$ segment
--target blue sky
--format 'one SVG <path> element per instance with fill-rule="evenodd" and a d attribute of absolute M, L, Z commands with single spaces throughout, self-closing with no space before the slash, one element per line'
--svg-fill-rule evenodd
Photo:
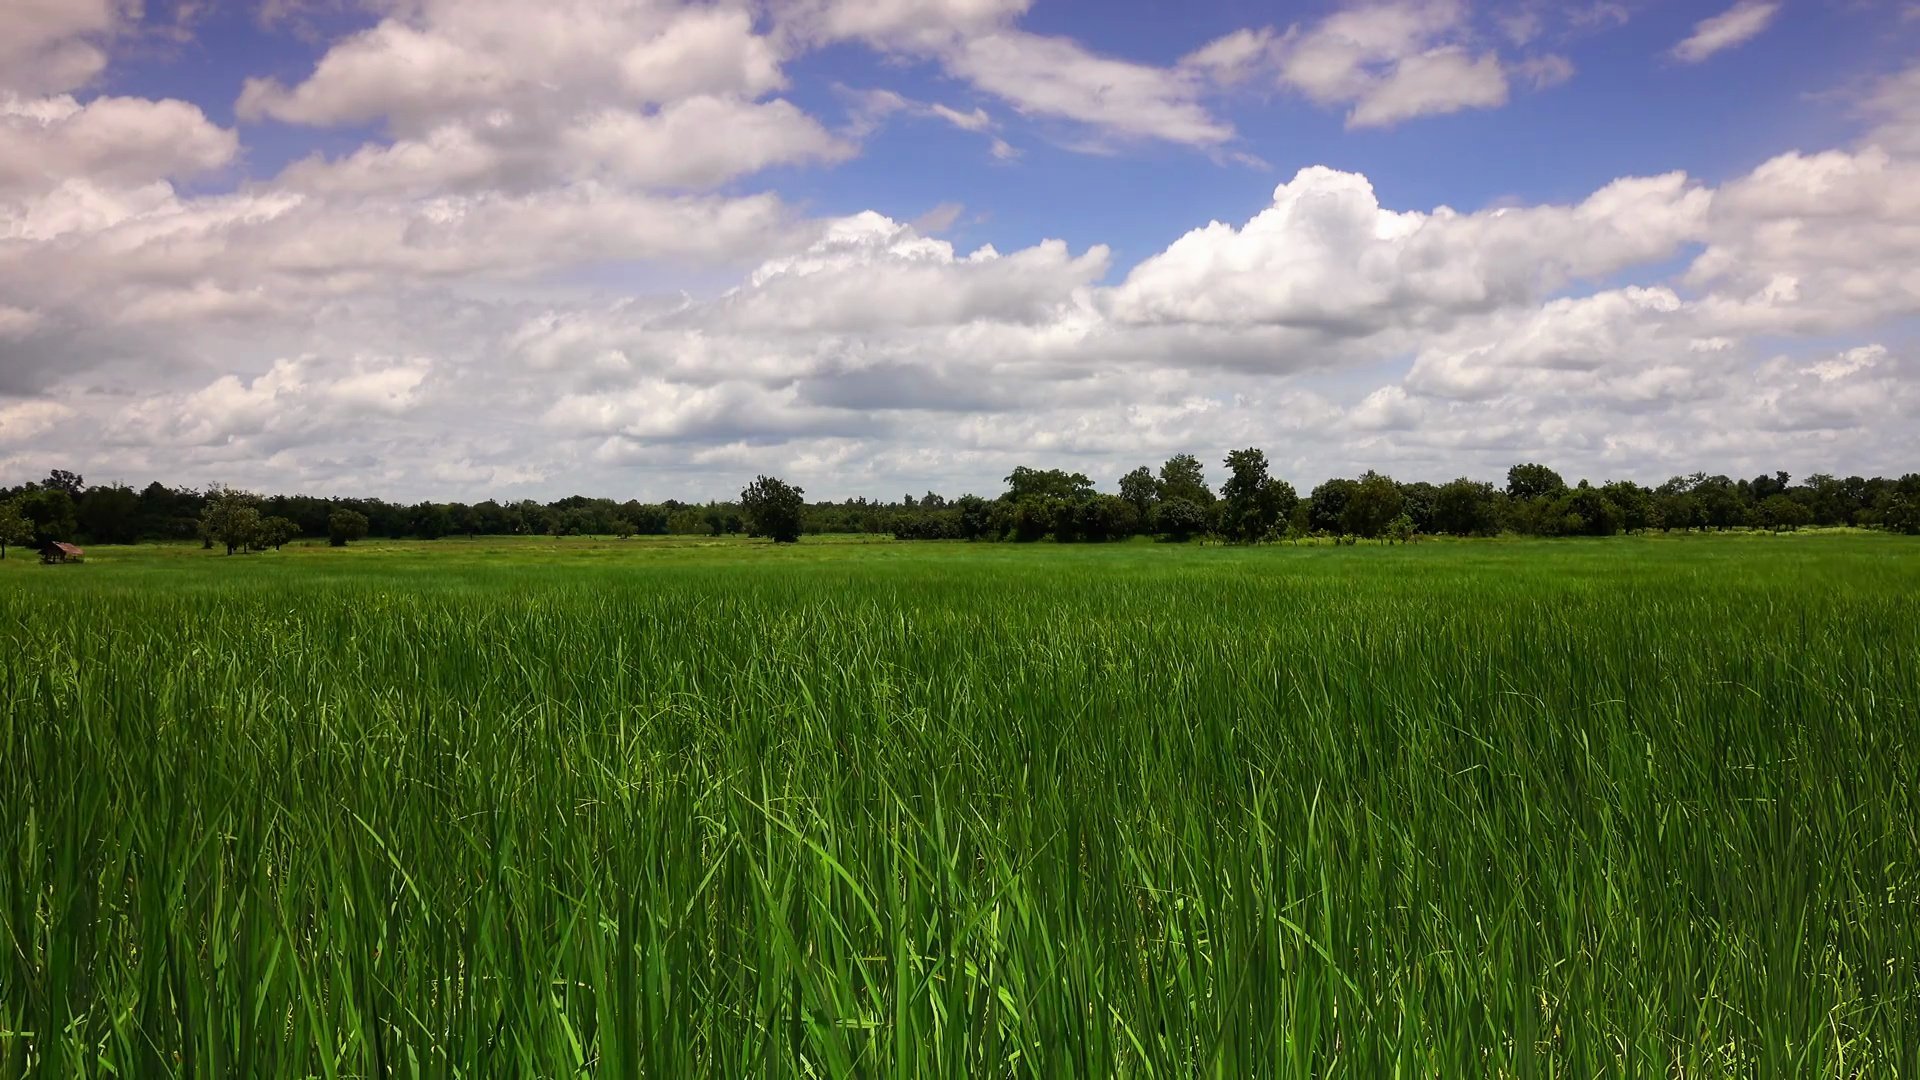
<path fill-rule="evenodd" d="M 1425 0 L 1298 4 L 1126 0 L 564 0 L 537 8 L 494 0 L 282 0 L 264 5 L 15 0 L 13 44 L 1 46 L 0 273 L 0 480 L 71 466 L 102 476 L 408 497 L 543 494 L 721 495 L 758 471 L 794 475 L 818 495 L 993 489 L 1013 463 L 1081 467 L 1106 485 L 1134 463 L 1260 444 L 1299 484 L 1375 466 L 1409 478 L 1498 475 L 1510 461 L 1539 457 L 1578 475 L 1656 480 L 1671 471 L 1909 471 L 1920 466 L 1914 354 L 1920 266 L 1920 6 L 1903 0 L 1544 4 Z"/>

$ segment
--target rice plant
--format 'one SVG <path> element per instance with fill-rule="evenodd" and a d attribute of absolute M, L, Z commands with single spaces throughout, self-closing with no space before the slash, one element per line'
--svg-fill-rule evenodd
<path fill-rule="evenodd" d="M 170 549 L 101 550 L 82 568 L 0 567 L 0 1076 L 1880 1077 L 1920 1073 L 1920 546 L 1900 538 L 1852 535 L 1337 548 L 529 545 L 449 542 L 223 559 Z"/>

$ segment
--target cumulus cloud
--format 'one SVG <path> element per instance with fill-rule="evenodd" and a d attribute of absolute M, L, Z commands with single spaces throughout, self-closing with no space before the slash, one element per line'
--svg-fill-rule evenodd
<path fill-rule="evenodd" d="M 436 0 L 394 14 L 330 47 L 305 79 L 289 87 L 271 79 L 248 79 L 236 107 L 242 117 L 321 126 L 382 122 L 394 138 L 331 160 L 315 156 L 295 164 L 285 181 L 307 190 L 407 193 L 499 187 L 522 190 L 556 182 L 596 179 L 653 188 L 709 188 L 773 165 L 841 161 L 855 150 L 789 101 L 764 96 L 785 86 L 783 45 L 757 28 L 751 10 L 741 5 L 690 6 L 664 0 L 617 4 L 588 0 L 528 6 L 496 0 Z"/>
<path fill-rule="evenodd" d="M 1691 35 L 1674 46 L 1671 55 L 1685 63 L 1699 63 L 1718 53 L 1745 43 L 1762 33 L 1773 21 L 1782 5 L 1772 0 L 1742 0 L 1720 14 L 1700 20 Z"/>
<path fill-rule="evenodd" d="M 1468 11 L 1460 0 L 1391 0 L 1344 8 L 1311 27 L 1293 29 L 1278 49 L 1280 81 L 1322 105 L 1351 105 L 1347 120 L 1349 127 L 1382 127 L 1416 117 L 1504 105 L 1509 93 L 1505 67 L 1492 51 L 1476 52 L 1465 43 Z"/>
<path fill-rule="evenodd" d="M 1152 139 L 1205 147 L 1224 143 L 1235 135 L 1231 125 L 1211 114 L 1203 99 L 1208 83 L 1203 71 L 1189 65 L 1161 67 L 1098 54 L 1069 38 L 1033 34 L 1014 27 L 1011 21 L 1029 7 L 1028 0 L 798 0 L 776 6 L 789 37 L 814 44 L 857 39 L 887 54 L 933 60 L 953 76 L 1002 100 L 1022 115 L 1078 124 L 1105 138 Z M 1083 142 L 1081 148 L 1098 148 L 1103 144 Z"/>
<path fill-rule="evenodd" d="M 6 7 L 4 34 L 0 34 L 0 90 L 31 94 L 56 93 L 78 88 L 96 77 L 106 66 L 107 56 L 102 44 L 126 14 L 121 0 L 15 0 Z"/>
<path fill-rule="evenodd" d="M 70 95 L 34 99 L 0 98 L 0 198 L 28 192 L 43 192 L 77 176 L 108 184 L 135 185 L 158 179 L 191 176 L 223 167 L 234 158 L 239 144 L 235 133 L 212 124 L 198 107 L 182 101 L 100 96 L 83 105 Z"/>
<path fill-rule="evenodd" d="M 1113 294 L 1113 309 L 1121 320 L 1134 323 L 1264 324 L 1318 328 L 1361 337 L 1394 328 L 1442 325 L 1454 314 L 1529 301 L 1547 289 L 1666 256 L 1702 231 L 1711 196 L 1681 174 L 1617 181 L 1577 205 L 1505 208 L 1464 215 L 1443 207 L 1429 213 L 1385 210 L 1365 176 L 1315 166 L 1275 189 L 1273 205 L 1239 228 L 1217 222 L 1188 234 L 1135 268 Z"/>

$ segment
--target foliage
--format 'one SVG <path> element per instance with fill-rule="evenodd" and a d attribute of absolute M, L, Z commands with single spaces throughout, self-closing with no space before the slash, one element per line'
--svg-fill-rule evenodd
<path fill-rule="evenodd" d="M 43 486 L 27 489 L 13 499 L 15 507 L 28 524 L 32 544 L 43 545 L 51 542 L 72 540 L 78 528 L 74 503 L 70 494 L 64 488 Z"/>
<path fill-rule="evenodd" d="M 363 539 L 368 535 L 369 523 L 367 517 L 355 511 L 342 509 L 335 511 L 328 517 L 327 532 L 330 547 L 344 547 L 353 541 Z"/>
<path fill-rule="evenodd" d="M 258 497 L 243 491 L 217 486 L 209 492 L 201 520 L 201 535 L 214 543 L 223 545 L 229 557 L 240 549 L 254 544 L 260 535 L 262 519 L 258 506 Z"/>
<path fill-rule="evenodd" d="M 1205 482 L 1203 466 L 1193 454 L 1179 454 L 1168 459 L 1161 467 L 1156 485 L 1158 499 L 1163 503 L 1174 499 L 1184 500 L 1198 507 L 1210 509 L 1216 498 Z"/>
<path fill-rule="evenodd" d="M 1159 530 L 1172 540 L 1182 541 L 1210 530 L 1210 515 L 1199 505 L 1186 498 L 1175 497 L 1161 502 L 1156 515 L 1156 524 Z"/>
<path fill-rule="evenodd" d="M 34 537 L 33 524 L 25 517 L 16 501 L 11 500 L 0 500 L 0 559 L 4 559 L 9 546 L 32 543 Z"/>
<path fill-rule="evenodd" d="M 1402 499 L 1398 486 L 1387 476 L 1370 470 L 1362 476 L 1353 488 L 1341 515 L 1341 521 L 1345 531 L 1367 538 L 1377 538 L 1383 535 L 1388 524 L 1401 513 Z"/>
<path fill-rule="evenodd" d="M 269 547 L 278 550 L 299 536 L 298 527 L 289 519 L 273 515 L 262 520 L 256 534 L 258 545 L 264 548 Z"/>
<path fill-rule="evenodd" d="M 1535 463 L 1526 463 L 1512 466 L 1507 473 L 1506 495 L 1511 499 L 1522 501 L 1553 498 L 1563 494 L 1568 488 L 1560 474 L 1547 466 Z"/>
<path fill-rule="evenodd" d="M 760 476 L 740 493 L 740 506 L 746 520 L 749 535 L 766 537 L 777 543 L 794 543 L 801 537 L 804 508 L 803 490 L 772 477 Z"/>

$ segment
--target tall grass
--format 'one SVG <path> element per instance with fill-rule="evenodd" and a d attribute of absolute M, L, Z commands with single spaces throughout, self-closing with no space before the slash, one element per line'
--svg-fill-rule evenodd
<path fill-rule="evenodd" d="M 1293 550 L 903 548 L 601 552 L 597 558 L 421 548 L 227 560 L 127 553 L 79 567 L 0 573 L 0 1075 L 115 1076 L 1914 1076 L 1920 1068 L 1920 547 L 1883 537 Z"/>

